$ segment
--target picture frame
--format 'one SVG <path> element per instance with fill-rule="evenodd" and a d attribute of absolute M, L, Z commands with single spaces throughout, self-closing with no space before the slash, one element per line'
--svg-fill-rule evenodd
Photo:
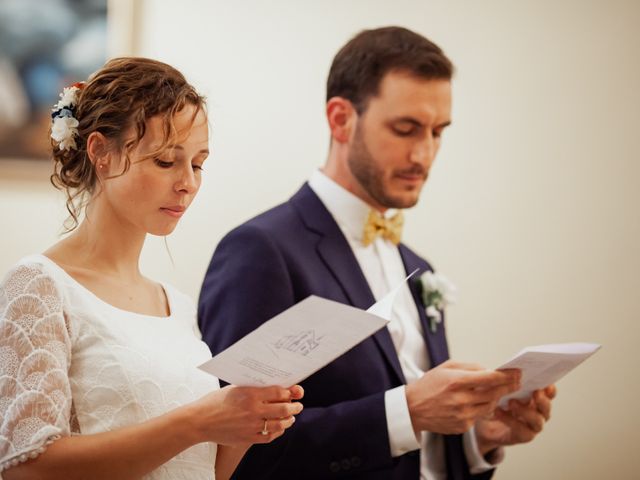
<path fill-rule="evenodd" d="M 0 163 L 9 161 L 15 165 L 45 160 L 49 160 L 51 144 L 48 135 L 51 111 L 64 87 L 85 79 L 102 65 L 110 57 L 134 54 L 136 42 L 136 12 L 140 6 L 137 0 L 61 0 L 54 2 L 43 2 L 39 0 L 11 0 L 0 3 Z"/>

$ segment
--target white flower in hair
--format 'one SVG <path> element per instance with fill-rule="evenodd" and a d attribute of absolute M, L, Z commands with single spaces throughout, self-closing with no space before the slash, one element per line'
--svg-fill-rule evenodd
<path fill-rule="evenodd" d="M 79 124 L 78 120 L 74 117 L 75 107 L 77 103 L 79 93 L 81 89 L 82 83 L 78 83 L 70 87 L 65 87 L 60 95 L 60 99 L 54 107 L 52 111 L 52 115 L 51 138 L 58 143 L 59 150 L 68 150 L 77 148 L 75 138 L 78 132 L 77 128 Z"/>
<path fill-rule="evenodd" d="M 75 86 L 65 87 L 60 95 L 60 99 L 54 107 L 53 111 L 59 110 L 64 108 L 68 108 L 76 105 L 78 93 L 81 90 Z"/>
<path fill-rule="evenodd" d="M 77 128 L 79 124 L 78 120 L 71 116 L 58 116 L 53 119 L 51 131 L 51 138 L 57 142 L 58 142 L 58 149 L 63 150 L 76 149 L 77 147 L 75 139 L 77 132 Z"/>

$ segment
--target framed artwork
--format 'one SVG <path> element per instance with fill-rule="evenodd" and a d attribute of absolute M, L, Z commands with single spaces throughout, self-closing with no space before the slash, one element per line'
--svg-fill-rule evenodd
<path fill-rule="evenodd" d="M 103 65 L 108 55 L 108 0 L 3 0 L 0 4 L 0 163 L 5 159 L 32 161 L 38 159 L 48 159 L 50 144 L 47 134 L 51 118 L 51 110 L 63 88 L 86 78 L 93 72 Z"/>

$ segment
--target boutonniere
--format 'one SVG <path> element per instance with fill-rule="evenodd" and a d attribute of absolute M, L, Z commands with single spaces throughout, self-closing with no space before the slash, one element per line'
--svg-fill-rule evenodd
<path fill-rule="evenodd" d="M 448 305 L 455 304 L 456 300 L 455 296 L 457 289 L 447 278 L 440 274 L 432 272 L 427 272 L 418 278 L 418 284 L 423 305 L 428 319 L 431 332 L 435 333 L 439 324 L 442 322 L 442 314 L 444 310 Z"/>

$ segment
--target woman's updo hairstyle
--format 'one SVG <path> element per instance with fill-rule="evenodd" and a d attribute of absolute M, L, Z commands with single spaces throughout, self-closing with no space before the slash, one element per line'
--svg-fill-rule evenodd
<path fill-rule="evenodd" d="M 69 148 L 52 139 L 54 171 L 50 179 L 55 187 L 65 191 L 67 197 L 66 206 L 71 216 L 65 225 L 67 233 L 77 227 L 80 215 L 95 190 L 97 179 L 96 171 L 87 154 L 87 139 L 92 132 L 100 132 L 123 155 L 125 162 L 122 175 L 130 168 L 129 154 L 138 144 L 145 133 L 147 119 L 162 114 L 164 138 L 162 145 L 150 155 L 157 155 L 175 141 L 176 132 L 173 117 L 188 104 L 195 106 L 192 123 L 199 112 L 205 110 L 205 99 L 190 85 L 179 71 L 167 64 L 146 58 L 124 57 L 110 60 L 85 83 L 78 85 L 77 103 L 73 108 L 72 115 L 78 122 L 74 148 Z M 135 135 L 125 140 L 125 134 L 132 127 Z"/>

